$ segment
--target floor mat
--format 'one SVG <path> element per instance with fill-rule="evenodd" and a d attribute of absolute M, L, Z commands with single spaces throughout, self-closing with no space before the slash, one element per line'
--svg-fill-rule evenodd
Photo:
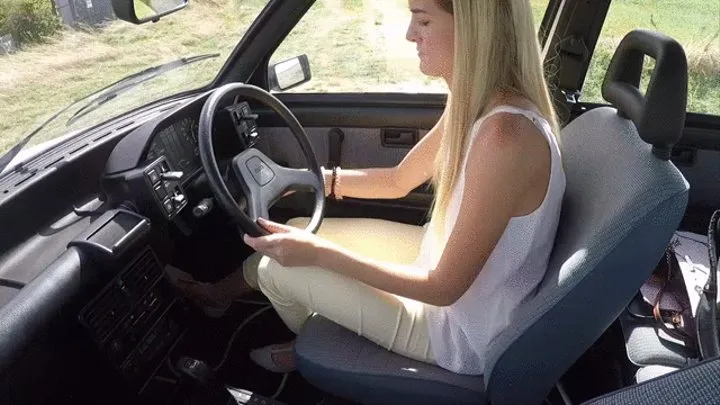
<path fill-rule="evenodd" d="M 273 343 L 277 343 L 293 339 L 294 335 L 285 326 L 271 307 L 247 322 L 237 334 L 227 353 L 227 358 L 220 369 L 216 370 L 216 377 L 230 386 L 251 391 L 266 397 L 274 396 L 282 381 L 282 375 L 267 371 L 254 364 L 250 359 L 248 354 L 252 349 Z M 183 339 L 176 347 L 170 357 L 172 364 L 184 355 L 204 361 L 213 369 L 222 362 L 230 339 L 240 324 L 264 306 L 235 303 L 222 319 L 208 318 L 198 311 L 189 322 L 190 327 Z M 323 399 L 323 393 L 306 382 L 298 372 L 289 375 L 282 391 L 277 399 L 290 405 L 315 405 Z M 247 299 L 264 300 L 260 293 Z"/>

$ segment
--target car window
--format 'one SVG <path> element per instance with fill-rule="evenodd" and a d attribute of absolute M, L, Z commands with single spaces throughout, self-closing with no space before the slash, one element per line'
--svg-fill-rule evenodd
<path fill-rule="evenodd" d="M 442 80 L 427 77 L 420 71 L 415 46 L 405 39 L 407 27 L 411 17 L 407 0 L 317 0 L 298 24 L 271 57 L 270 65 L 304 54 L 308 56 L 312 77 L 310 81 L 284 91 L 305 93 L 370 92 L 444 93 L 448 90 Z M 532 0 L 536 26 L 539 27 L 549 0 Z"/>
<path fill-rule="evenodd" d="M 269 0 L 191 0 L 185 9 L 162 18 L 157 22 L 137 26 L 117 19 L 110 0 L 0 0 L 0 156 L 30 133 L 37 132 L 26 148 L 92 127 L 158 99 L 205 86 L 215 78 L 240 39 L 267 4 Z M 122 92 L 92 95 L 115 82 L 146 69 L 167 63 L 174 63 L 178 66 L 161 74 L 147 76 L 147 80 L 137 80 L 137 86 Z M 40 124 L 54 116 L 39 132 Z M 183 58 L 190 63 L 174 62 Z M 63 113 L 55 116 L 56 112 L 66 108 Z"/>
<path fill-rule="evenodd" d="M 588 102 L 605 103 L 601 94 L 602 81 L 614 51 L 625 34 L 636 28 L 644 28 L 663 33 L 675 39 L 684 47 L 688 61 L 688 111 L 709 114 L 720 115 L 720 2 L 703 0 L 614 0 L 611 4 L 588 71 L 582 91 L 582 101 Z M 645 90 L 655 61 L 646 56 L 641 86 Z"/>

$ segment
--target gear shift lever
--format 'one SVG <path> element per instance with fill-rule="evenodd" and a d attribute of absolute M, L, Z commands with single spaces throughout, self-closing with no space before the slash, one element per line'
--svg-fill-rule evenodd
<path fill-rule="evenodd" d="M 213 378 L 213 373 L 209 366 L 203 361 L 187 357 L 181 357 L 177 363 L 177 369 L 185 379 L 202 386 L 207 386 L 208 382 Z"/>
<path fill-rule="evenodd" d="M 176 362 L 176 367 L 181 376 L 181 381 L 185 387 L 184 392 L 181 396 L 183 404 L 197 404 L 220 405 L 237 404 L 234 398 L 225 388 L 223 384 L 215 379 L 212 369 L 203 361 L 187 357 L 182 357 Z"/>

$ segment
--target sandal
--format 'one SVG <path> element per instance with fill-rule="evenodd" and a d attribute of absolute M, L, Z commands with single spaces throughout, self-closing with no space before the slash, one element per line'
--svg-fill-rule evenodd
<path fill-rule="evenodd" d="M 277 373 L 289 373 L 296 370 L 293 352 L 294 350 L 294 342 L 289 343 L 277 344 L 267 346 L 250 351 L 250 358 L 259 366 L 269 371 Z"/>

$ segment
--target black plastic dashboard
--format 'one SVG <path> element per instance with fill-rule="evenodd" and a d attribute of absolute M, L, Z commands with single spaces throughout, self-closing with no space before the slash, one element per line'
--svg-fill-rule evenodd
<path fill-rule="evenodd" d="M 195 207 L 213 197 L 204 179 L 198 144 L 198 128 L 200 113 L 209 94 L 203 94 L 172 111 L 131 131 L 117 144 L 107 160 L 102 181 L 103 197 L 110 206 L 115 207 L 129 203 L 141 213 L 154 221 L 158 219 L 173 220 L 186 214 L 188 205 Z M 217 162 L 228 161 L 247 146 L 248 129 L 256 128 L 255 123 L 239 122 L 232 114 L 239 108 L 249 110 L 249 104 L 230 99 L 226 107 L 217 111 L 214 118 L 212 139 Z"/>
<path fill-rule="evenodd" d="M 180 107 L 144 124 L 127 134 L 116 146 L 108 158 L 105 167 L 105 176 L 111 176 L 137 169 L 143 165 L 162 156 L 166 158 L 172 170 L 180 170 L 184 171 L 183 183 L 201 168 L 198 145 L 198 127 L 200 114 L 209 92 L 187 102 Z M 239 137 L 230 114 L 224 110 L 219 110 L 216 114 L 214 124 L 213 141 L 218 147 L 219 158 L 230 156 L 240 152 L 243 144 Z"/>

